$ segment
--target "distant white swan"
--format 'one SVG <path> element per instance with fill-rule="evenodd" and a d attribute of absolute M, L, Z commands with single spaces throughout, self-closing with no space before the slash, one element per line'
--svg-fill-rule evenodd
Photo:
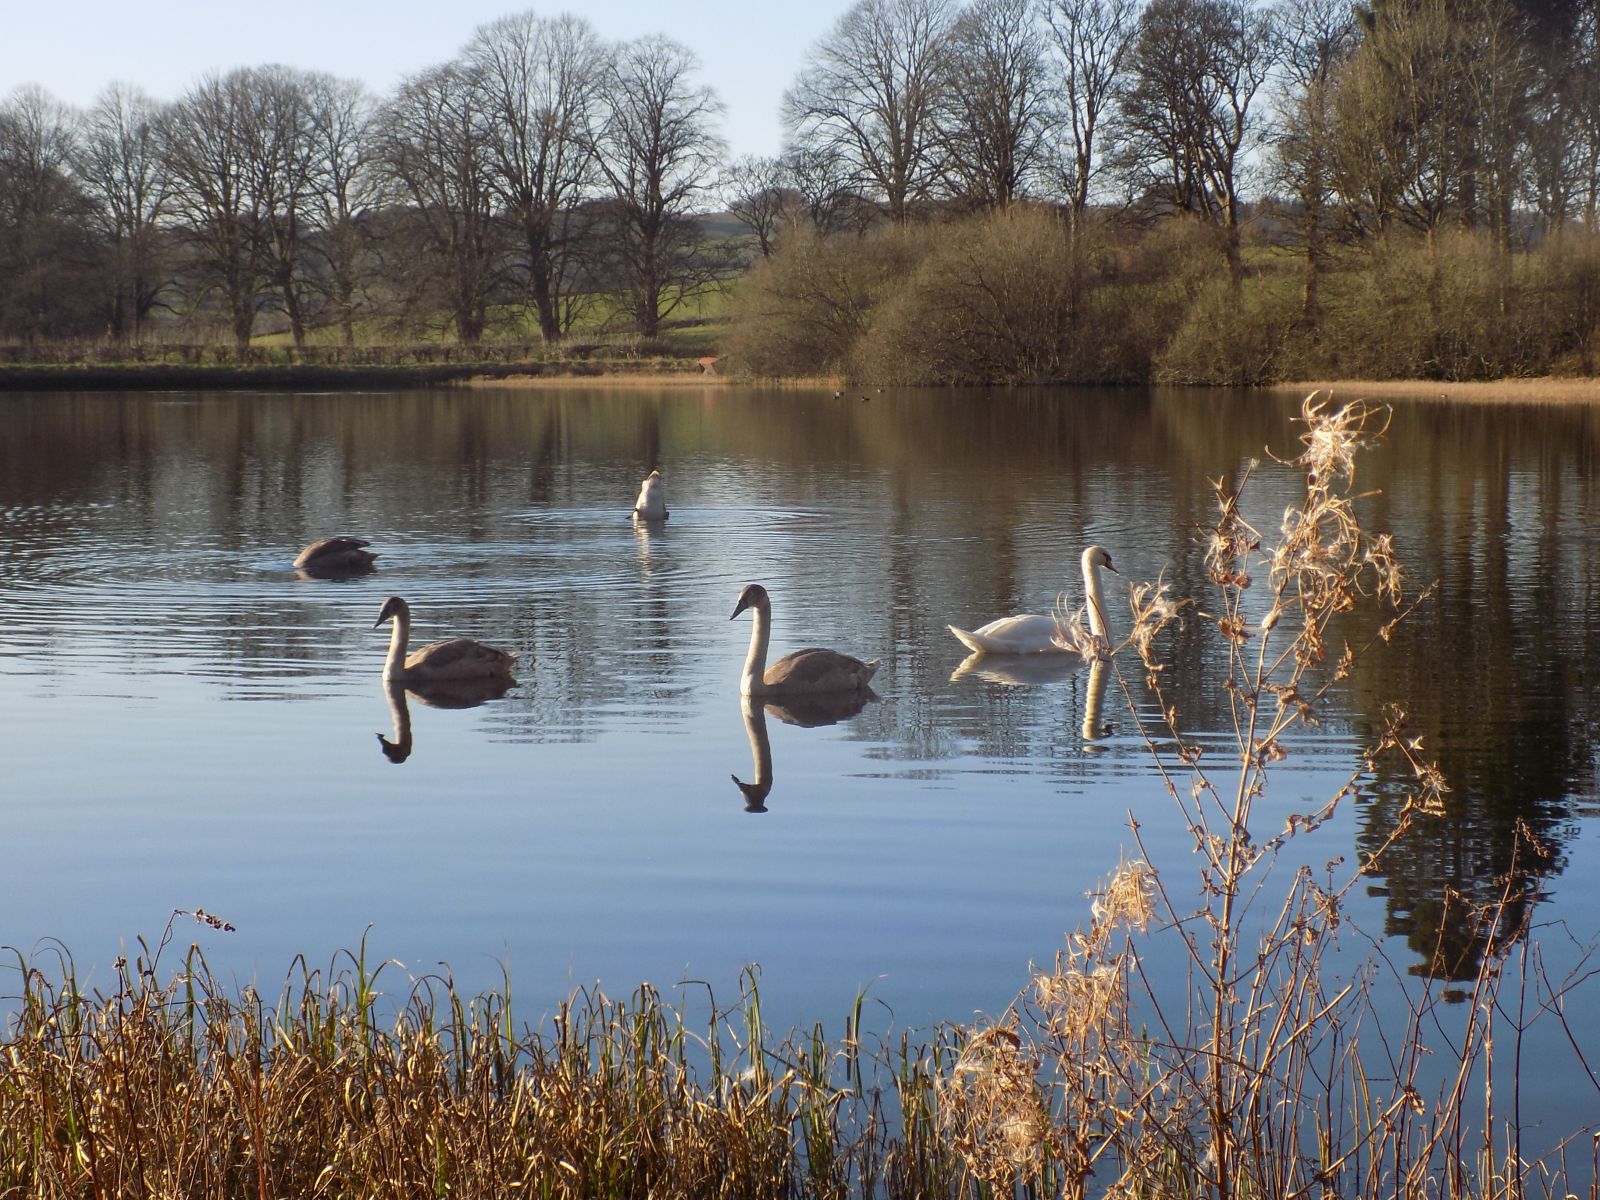
<path fill-rule="evenodd" d="M 335 536 L 316 540 L 305 547 L 292 563 L 295 568 L 310 571 L 337 571 L 358 572 L 370 567 L 379 555 L 366 549 L 370 541 L 348 536 Z"/>
<path fill-rule="evenodd" d="M 410 627 L 410 610 L 406 600 L 392 595 L 384 602 L 373 628 L 392 618 L 394 625 L 383 673 L 385 680 L 409 681 L 457 680 L 509 675 L 516 656 L 467 638 L 459 638 L 430 643 L 407 656 Z"/>
<path fill-rule="evenodd" d="M 741 679 L 741 693 L 747 696 L 766 697 L 868 691 L 870 679 L 879 667 L 878 659 L 866 662 L 829 649 L 807 648 L 786 655 L 768 668 L 766 664 L 771 628 L 771 604 L 767 591 L 760 584 L 749 584 L 742 590 L 730 621 L 749 608 L 754 610 L 752 637 Z"/>
<path fill-rule="evenodd" d="M 642 481 L 632 514 L 635 519 L 650 520 L 665 520 L 669 515 L 666 506 L 661 474 L 659 470 L 654 470 Z"/>
<path fill-rule="evenodd" d="M 1099 570 L 1102 566 L 1118 575 L 1108 552 L 1094 544 L 1083 551 L 1081 561 L 1089 623 L 1087 636 L 1075 620 L 1063 621 L 1055 615 L 1021 614 L 998 619 L 970 631 L 949 625 L 950 632 L 973 652 L 993 654 L 1027 654 L 1049 652 L 1085 653 L 1093 648 L 1096 640 L 1103 645 L 1109 642 L 1105 617 L 1105 601 Z"/>

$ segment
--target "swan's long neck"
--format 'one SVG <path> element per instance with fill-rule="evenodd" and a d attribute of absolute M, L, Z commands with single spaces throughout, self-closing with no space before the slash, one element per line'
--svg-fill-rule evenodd
<path fill-rule="evenodd" d="M 752 635 L 741 681 L 741 691 L 745 696 L 758 695 L 765 689 L 765 670 L 770 638 L 771 611 L 769 603 L 763 602 L 753 607 Z"/>
<path fill-rule="evenodd" d="M 1086 551 L 1081 562 L 1091 634 L 1095 637 L 1109 643 L 1110 639 L 1105 618 L 1105 599 L 1098 564 L 1092 560 L 1090 552 Z"/>
<path fill-rule="evenodd" d="M 409 614 L 403 610 L 393 615 L 391 639 L 384 667 L 384 678 L 394 678 L 403 674 L 409 635 Z"/>

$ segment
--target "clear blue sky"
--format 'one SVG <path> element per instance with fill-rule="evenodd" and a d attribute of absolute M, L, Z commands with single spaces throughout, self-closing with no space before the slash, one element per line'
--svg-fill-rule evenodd
<path fill-rule="evenodd" d="M 0 97 L 24 83 L 37 83 L 63 102 L 84 106 L 113 79 L 137 84 L 160 99 L 172 99 L 206 71 L 275 62 L 362 79 L 377 92 L 387 92 L 403 75 L 453 57 L 480 24 L 530 7 L 544 16 L 570 10 L 586 17 L 605 38 L 626 39 L 649 33 L 666 33 L 695 50 L 703 65 L 702 81 L 716 91 L 726 107 L 723 130 L 733 153 L 775 153 L 780 139 L 778 105 L 809 47 L 832 26 L 851 0 L 812 0 L 800 3 L 747 0 L 590 0 L 585 4 L 525 4 L 512 0 L 268 0 L 264 3 L 230 3 L 226 0 L 0 0 Z"/>

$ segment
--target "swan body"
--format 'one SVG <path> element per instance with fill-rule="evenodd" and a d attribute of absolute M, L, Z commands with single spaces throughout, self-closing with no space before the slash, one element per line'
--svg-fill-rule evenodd
<path fill-rule="evenodd" d="M 868 691 L 870 680 L 880 665 L 877 659 L 866 662 L 829 649 L 807 648 L 786 655 L 770 666 L 766 666 L 771 626 L 771 603 L 765 588 L 758 584 L 749 584 L 742 590 L 730 621 L 749 608 L 754 612 L 751 642 L 741 678 L 742 695 L 758 697 L 787 696 Z"/>
<path fill-rule="evenodd" d="M 316 540 L 305 547 L 295 559 L 292 565 L 296 568 L 306 570 L 359 571 L 371 566 L 378 555 L 365 549 L 371 543 L 367 540 L 348 536 L 335 536 Z"/>
<path fill-rule="evenodd" d="M 1063 621 L 1054 615 L 1022 614 L 1001 618 L 969 631 L 950 625 L 951 633 L 973 652 L 981 654 L 1026 654 L 1050 652 L 1091 652 L 1096 642 L 1108 643 L 1104 595 L 1100 574 L 1101 568 L 1117 573 L 1110 556 L 1103 548 L 1093 545 L 1082 551 L 1081 564 L 1090 626 L 1087 636 L 1075 621 Z"/>
<path fill-rule="evenodd" d="M 509 675 L 516 656 L 493 648 L 471 639 L 459 638 L 434 642 L 407 655 L 410 626 L 410 610 L 406 600 L 392 595 L 384 602 L 373 628 L 388 620 L 393 620 L 393 630 L 383 673 L 385 679 L 407 682 L 422 681 L 476 679 Z"/>
<path fill-rule="evenodd" d="M 661 475 L 659 470 L 653 470 L 643 481 L 631 515 L 637 520 L 665 520 L 669 515 L 666 506 Z"/>

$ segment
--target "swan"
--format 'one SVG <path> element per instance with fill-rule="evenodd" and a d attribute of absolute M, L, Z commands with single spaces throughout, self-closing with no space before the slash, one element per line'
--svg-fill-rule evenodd
<path fill-rule="evenodd" d="M 1105 602 L 1099 571 L 1101 567 L 1119 575 L 1109 554 L 1097 544 L 1083 550 L 1081 563 L 1090 627 L 1088 636 L 1075 621 L 1064 622 L 1054 615 L 1022 614 L 998 619 L 970 631 L 948 626 L 953 635 L 975 653 L 1026 654 L 1055 651 L 1084 653 L 1092 650 L 1097 643 L 1110 643 L 1104 616 Z"/>
<path fill-rule="evenodd" d="M 293 568 L 311 571 L 360 571 L 370 567 L 378 555 L 365 549 L 371 543 L 367 540 L 348 536 L 335 536 L 316 540 L 305 547 L 293 561 Z"/>
<path fill-rule="evenodd" d="M 660 470 L 653 470 L 642 482 L 632 513 L 634 520 L 666 520 L 669 514 L 666 507 Z"/>
<path fill-rule="evenodd" d="M 504 676 L 509 674 L 516 656 L 493 648 L 470 639 L 460 638 L 435 642 L 407 655 L 410 626 L 410 609 L 406 601 L 397 595 L 386 599 L 374 624 L 375 629 L 386 620 L 393 620 L 394 625 L 383 673 L 385 680 L 413 681 L 454 680 Z"/>
<path fill-rule="evenodd" d="M 741 679 L 741 693 L 747 696 L 787 696 L 827 693 L 860 692 L 869 690 L 869 681 L 880 665 L 878 659 L 867 662 L 828 649 L 808 648 L 786 655 L 768 668 L 766 662 L 770 638 L 771 604 L 766 588 L 758 584 L 749 584 L 741 592 L 730 621 L 749 608 L 754 610 L 752 637 Z"/>

